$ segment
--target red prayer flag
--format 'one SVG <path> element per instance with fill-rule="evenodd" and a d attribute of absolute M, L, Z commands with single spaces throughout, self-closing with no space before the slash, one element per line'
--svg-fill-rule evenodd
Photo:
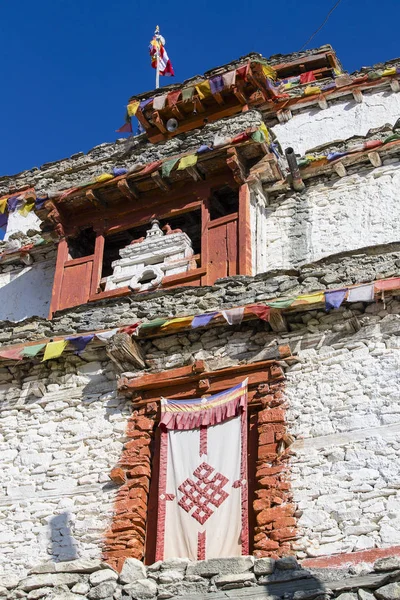
<path fill-rule="evenodd" d="M 176 91 L 168 93 L 167 98 L 167 104 L 168 106 L 172 106 L 176 104 L 181 94 L 181 90 L 177 90 L 179 91 Z"/>
<path fill-rule="evenodd" d="M 315 76 L 313 71 L 308 71 L 308 72 L 300 74 L 300 83 L 303 84 L 312 82 L 316 80 Z"/>
<path fill-rule="evenodd" d="M 119 329 L 118 333 L 126 333 L 130 335 L 131 335 L 135 332 L 138 327 L 140 323 L 138 322 L 133 324 Z"/>
<path fill-rule="evenodd" d="M 13 360 L 22 360 L 23 357 L 21 356 L 22 348 L 12 348 L 8 349 L 0 350 L 0 357 Z"/>
<path fill-rule="evenodd" d="M 131 121 L 127 122 L 117 130 L 116 131 L 116 132 L 125 133 L 132 133 L 132 130 L 133 132 Z"/>
<path fill-rule="evenodd" d="M 245 313 L 249 314 L 255 314 L 259 318 L 266 321 L 269 321 L 270 311 L 270 307 L 265 305 L 261 305 L 253 304 L 255 305 L 250 305 L 245 307 Z"/>

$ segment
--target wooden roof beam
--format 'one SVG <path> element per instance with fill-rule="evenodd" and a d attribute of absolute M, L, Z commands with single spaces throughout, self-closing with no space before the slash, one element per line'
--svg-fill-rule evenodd
<path fill-rule="evenodd" d="M 194 112 L 200 113 L 204 113 L 205 112 L 205 108 L 202 103 L 199 97 L 195 97 L 193 101 L 194 108 Z"/>
<path fill-rule="evenodd" d="M 214 98 L 219 105 L 223 105 L 224 104 L 224 100 L 222 96 L 219 92 L 215 92 L 213 95 Z"/>
<path fill-rule="evenodd" d="M 243 84 L 239 83 L 233 87 L 234 93 L 234 94 L 239 101 L 242 106 L 244 106 L 248 104 L 248 100 L 243 90 Z"/>
<path fill-rule="evenodd" d="M 173 106 L 172 104 L 171 111 L 172 113 L 177 120 L 184 120 L 185 117 L 179 109 L 177 105 L 175 103 Z"/>
<path fill-rule="evenodd" d="M 171 188 L 170 184 L 165 180 L 162 177 L 159 171 L 157 171 L 153 173 L 152 172 L 151 177 L 152 179 L 161 190 L 165 192 L 169 192 Z"/>
<path fill-rule="evenodd" d="M 195 182 L 200 181 L 204 179 L 204 175 L 201 173 L 197 167 L 198 166 L 190 166 L 185 169 L 188 173 L 193 179 Z"/>
<path fill-rule="evenodd" d="M 124 197 L 131 201 L 135 200 L 136 201 L 138 200 L 140 195 L 139 192 L 136 187 L 133 183 L 129 183 L 127 179 L 125 178 L 118 181 L 117 185 L 120 192 Z"/>

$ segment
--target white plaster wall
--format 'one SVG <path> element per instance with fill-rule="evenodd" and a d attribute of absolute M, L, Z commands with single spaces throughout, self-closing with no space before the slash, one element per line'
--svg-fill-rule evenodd
<path fill-rule="evenodd" d="M 16 268 L 10 266 L 10 270 L 0 274 L 0 320 L 20 321 L 28 317 L 35 316 L 46 317 L 48 316 L 55 270 L 55 264 L 54 260 L 46 260 L 29 266 Z"/>
<path fill-rule="evenodd" d="M 397 159 L 393 164 L 387 164 L 371 171 L 360 171 L 356 174 L 337 179 L 330 183 L 315 185 L 308 185 L 304 194 L 278 198 L 272 201 L 267 210 L 266 221 L 266 238 L 267 256 L 264 270 L 284 268 L 288 268 L 315 261 L 332 254 L 370 246 L 398 241 L 400 236 L 400 164 Z"/>
<path fill-rule="evenodd" d="M 287 413 L 289 431 L 298 439 L 291 447 L 295 454 L 291 460 L 291 482 L 294 499 L 301 517 L 298 522 L 300 536 L 295 545 L 299 557 L 328 555 L 400 544 L 400 336 L 400 304 L 394 301 L 386 311 L 381 303 L 369 306 L 367 320 L 371 323 L 355 334 L 345 337 L 333 347 L 323 346 L 323 335 L 319 346 L 299 352 L 300 363 L 289 369 L 285 388 L 289 406 Z M 322 322 L 331 320 L 332 331 L 338 331 L 347 311 L 343 310 L 318 318 L 304 316 L 311 331 L 323 330 Z M 388 316 L 390 310 L 398 314 Z"/>
<path fill-rule="evenodd" d="M 108 475 L 120 458 L 130 406 L 124 399 L 117 398 L 115 376 L 108 362 L 96 362 L 97 354 L 89 364 L 74 356 L 32 367 L 20 386 L 7 369 L 0 368 L 0 572 L 21 575 L 25 574 L 29 568 L 47 560 L 67 560 L 79 556 L 86 558 L 100 558 L 102 540 L 111 518 L 116 488 L 110 481 Z M 29 384 L 34 381 L 44 384 L 46 390 L 43 397 L 37 397 L 28 391 Z"/>
<path fill-rule="evenodd" d="M 29 212 L 26 216 L 21 215 L 17 210 L 9 214 L 6 232 L 3 240 L 8 240 L 11 234 L 19 232 L 26 233 L 30 229 L 40 231 L 40 220 L 34 212 L 34 211 Z"/>
<path fill-rule="evenodd" d="M 329 103 L 328 109 L 322 110 L 318 107 L 307 109 L 302 112 L 295 113 L 292 119 L 285 123 L 280 123 L 272 128 L 283 148 L 293 147 L 297 154 L 303 154 L 308 150 L 330 141 L 337 140 L 344 140 L 354 135 L 365 136 L 371 128 L 379 127 L 387 123 L 393 125 L 400 116 L 400 93 L 396 93 L 389 91 L 369 92 L 363 94 L 364 99 L 362 103 L 355 102 L 351 95 L 342 100 Z"/>

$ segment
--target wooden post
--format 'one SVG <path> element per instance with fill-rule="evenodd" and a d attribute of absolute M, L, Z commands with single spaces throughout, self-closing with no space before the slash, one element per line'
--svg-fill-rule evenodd
<path fill-rule="evenodd" d="M 102 232 L 96 232 L 96 236 L 94 254 L 94 258 L 92 276 L 91 280 L 90 295 L 91 296 L 95 295 L 100 290 L 98 290 L 101 278 L 102 271 L 105 240 L 104 236 Z"/>
<path fill-rule="evenodd" d="M 58 247 L 54 280 L 52 292 L 52 296 L 51 301 L 49 312 L 49 319 L 52 319 L 53 314 L 57 311 L 60 303 L 60 296 L 61 292 L 62 282 L 64 271 L 64 265 L 68 258 L 68 245 L 67 240 L 64 238 L 60 240 Z"/>
<path fill-rule="evenodd" d="M 248 184 L 245 183 L 239 187 L 239 208 L 238 231 L 239 274 L 244 275 L 252 275 L 252 240 L 250 222 L 250 190 Z"/>
<path fill-rule="evenodd" d="M 205 274 L 201 279 L 201 285 L 208 285 L 209 283 L 208 264 L 209 266 L 209 257 L 208 236 L 209 238 L 208 227 L 210 222 L 209 203 L 209 197 L 204 196 L 202 200 L 201 209 L 201 266 L 205 267 L 207 270 Z"/>

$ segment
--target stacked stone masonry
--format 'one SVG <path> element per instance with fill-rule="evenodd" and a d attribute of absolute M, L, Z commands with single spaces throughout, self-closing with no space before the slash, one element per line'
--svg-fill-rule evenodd
<path fill-rule="evenodd" d="M 276 560 L 269 558 L 254 559 L 252 555 L 235 558 L 210 559 L 205 561 L 190 562 L 186 559 L 171 559 L 146 567 L 139 561 L 133 558 L 127 558 L 120 574 L 106 564 L 90 559 L 61 563 L 48 562 L 34 569 L 23 579 L 0 579 L 0 596 L 12 600 L 27 598 L 29 600 L 120 600 L 132 598 L 136 600 L 167 600 L 174 597 L 189 597 L 194 600 L 209 597 L 215 600 L 235 598 L 286 600 L 396 600 L 400 597 L 400 559 L 396 556 L 380 558 L 373 563 L 367 562 L 352 566 L 347 565 L 341 568 L 315 568 L 301 565 L 292 556 Z"/>

